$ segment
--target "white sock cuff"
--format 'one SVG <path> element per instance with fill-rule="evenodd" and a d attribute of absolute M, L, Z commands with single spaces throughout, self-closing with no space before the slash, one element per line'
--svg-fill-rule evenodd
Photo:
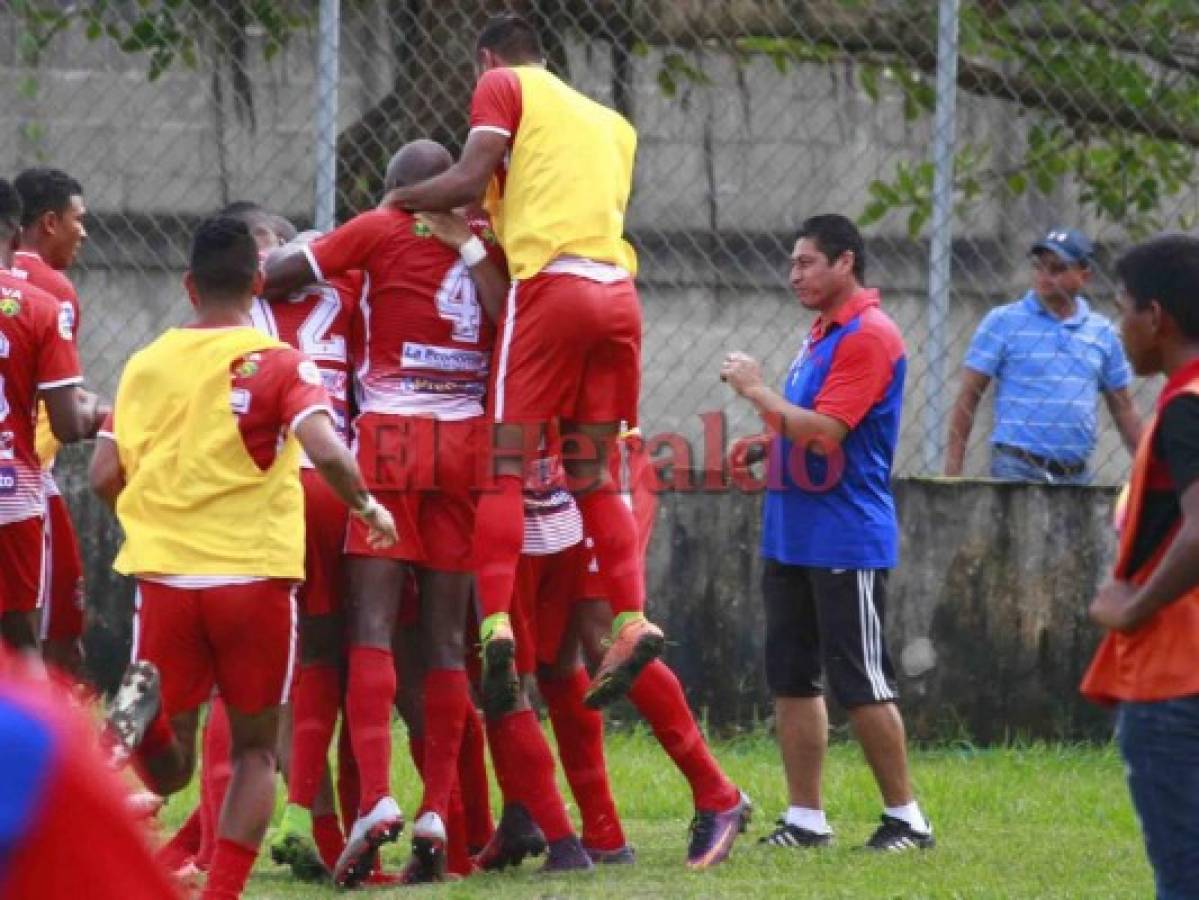
<path fill-rule="evenodd" d="M 914 800 L 900 807 L 884 807 L 884 813 L 889 816 L 904 821 L 915 831 L 926 834 L 930 834 L 932 830 L 931 825 L 924 816 L 917 801 Z"/>
<path fill-rule="evenodd" d="M 818 834 L 830 834 L 831 830 L 828 825 L 825 812 L 819 809 L 813 809 L 796 806 L 789 806 L 784 817 L 785 823 Z"/>

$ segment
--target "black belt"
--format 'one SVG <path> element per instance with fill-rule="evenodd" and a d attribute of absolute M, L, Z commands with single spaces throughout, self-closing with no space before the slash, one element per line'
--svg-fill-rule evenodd
<path fill-rule="evenodd" d="M 1073 477 L 1083 473 L 1086 467 L 1086 462 L 1072 463 L 1066 463 L 1041 456 L 1015 446 L 1003 444 L 993 444 L 994 450 L 1008 456 L 1018 459 L 1041 469 L 1054 478 L 1062 478 Z"/>

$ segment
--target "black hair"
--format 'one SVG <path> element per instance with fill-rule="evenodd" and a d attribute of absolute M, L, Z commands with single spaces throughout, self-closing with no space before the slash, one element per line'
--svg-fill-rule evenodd
<path fill-rule="evenodd" d="M 203 221 L 194 234 L 190 254 L 189 269 L 197 291 L 203 299 L 239 298 L 251 292 L 253 279 L 259 268 L 257 245 L 247 223 L 237 218 L 218 214 Z"/>
<path fill-rule="evenodd" d="M 476 52 L 486 49 L 494 52 L 505 60 L 513 63 L 543 59 L 544 55 L 537 31 L 529 21 L 511 12 L 491 17 L 485 24 L 476 41 Z"/>
<path fill-rule="evenodd" d="M 240 200 L 229 203 L 225 207 L 218 211 L 217 216 L 235 218 L 244 218 L 251 215 L 258 215 L 266 213 L 264 208 L 256 202 Z"/>
<path fill-rule="evenodd" d="M 1138 309 L 1146 309 L 1155 299 L 1175 322 L 1184 336 L 1192 340 L 1199 340 L 1199 239 L 1185 234 L 1164 234 L 1134 246 L 1122 255 L 1116 265 L 1117 276 Z"/>
<path fill-rule="evenodd" d="M 23 171 L 15 178 L 13 185 L 21 197 L 23 212 L 21 223 L 23 227 L 31 226 L 46 212 L 63 213 L 68 209 L 72 196 L 82 195 L 83 189 L 79 182 L 62 170 L 46 167 L 34 167 Z"/>
<path fill-rule="evenodd" d="M 22 210 L 22 198 L 11 182 L 5 179 L 0 179 L 0 238 L 8 239 L 13 235 L 21 224 Z"/>
<path fill-rule="evenodd" d="M 853 274 L 860 283 L 864 280 L 866 265 L 866 257 L 864 243 L 861 233 L 850 219 L 838 214 L 824 214 L 807 218 L 800 226 L 797 239 L 807 238 L 812 240 L 831 264 L 847 251 L 854 254 Z"/>
<path fill-rule="evenodd" d="M 278 214 L 270 213 L 269 218 L 273 230 L 281 243 L 288 243 L 295 239 L 298 233 L 296 226 L 287 218 Z"/>

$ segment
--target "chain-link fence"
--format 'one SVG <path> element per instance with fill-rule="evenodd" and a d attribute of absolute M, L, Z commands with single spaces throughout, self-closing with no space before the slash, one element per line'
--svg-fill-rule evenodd
<path fill-rule="evenodd" d="M 1087 293 L 1099 314 L 1115 316 L 1112 261 L 1128 240 L 1161 228 L 1190 228 L 1195 204 L 1194 173 L 1199 134 L 1199 8 L 1189 0 L 1060 0 L 807 0 L 553 0 L 520 2 L 340 0 L 131 0 L 74 4 L 24 0 L 2 14 L 4 171 L 45 163 L 65 169 L 85 184 L 92 237 L 74 273 L 84 302 L 83 349 L 90 380 L 109 393 L 128 353 L 188 311 L 179 283 L 190 228 L 199 217 L 232 200 L 253 199 L 304 226 L 323 216 L 314 186 L 329 170 L 319 154 L 335 148 L 337 218 L 342 219 L 378 200 L 384 163 L 402 141 L 430 136 L 457 150 L 465 138 L 475 36 L 488 15 L 507 7 L 530 15 L 542 33 L 550 66 L 582 90 L 628 115 L 641 135 L 628 231 L 639 251 L 646 326 L 643 426 L 699 438 L 702 413 L 727 411 L 730 433 L 748 433 L 757 424 L 715 376 L 725 350 L 744 349 L 765 360 L 770 379 L 781 380 L 808 324 L 786 284 L 796 224 L 815 212 L 842 212 L 861 221 L 868 239 L 868 275 L 907 340 L 909 366 L 898 473 L 940 472 L 959 367 L 974 331 L 990 308 L 1022 297 L 1032 284 L 1030 245 L 1053 226 L 1079 226 L 1099 247 Z M 1096 479 L 1119 481 L 1128 467 L 1117 429 L 1099 401 Z M 1024 348 L 1034 374 L 1053 384 L 1063 352 L 1096 365 L 1091 346 L 1072 342 L 1070 335 L 1048 347 Z M 991 425 L 988 398 L 970 435 L 966 474 L 985 474 Z M 319 139 L 318 126 L 336 99 L 336 142 Z M 938 246 L 949 252 L 948 282 L 935 277 Z M 320 47 L 336 51 L 337 72 L 317 65 Z M 1069 403 L 1079 384 L 1062 382 L 1050 398 Z M 954 203 L 953 215 L 937 215 L 938 199 Z M 1053 421 L 1065 413 L 1047 405 L 1038 415 Z"/>

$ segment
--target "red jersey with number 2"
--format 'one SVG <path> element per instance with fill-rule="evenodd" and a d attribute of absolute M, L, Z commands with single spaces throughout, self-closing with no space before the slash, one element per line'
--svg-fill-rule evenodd
<path fill-rule="evenodd" d="M 364 282 L 362 273 L 354 272 L 304 289 L 282 300 L 269 301 L 256 297 L 250 312 L 256 328 L 288 344 L 303 353 L 316 364 L 331 404 L 338 433 L 349 444 L 349 401 L 351 332 Z"/>

